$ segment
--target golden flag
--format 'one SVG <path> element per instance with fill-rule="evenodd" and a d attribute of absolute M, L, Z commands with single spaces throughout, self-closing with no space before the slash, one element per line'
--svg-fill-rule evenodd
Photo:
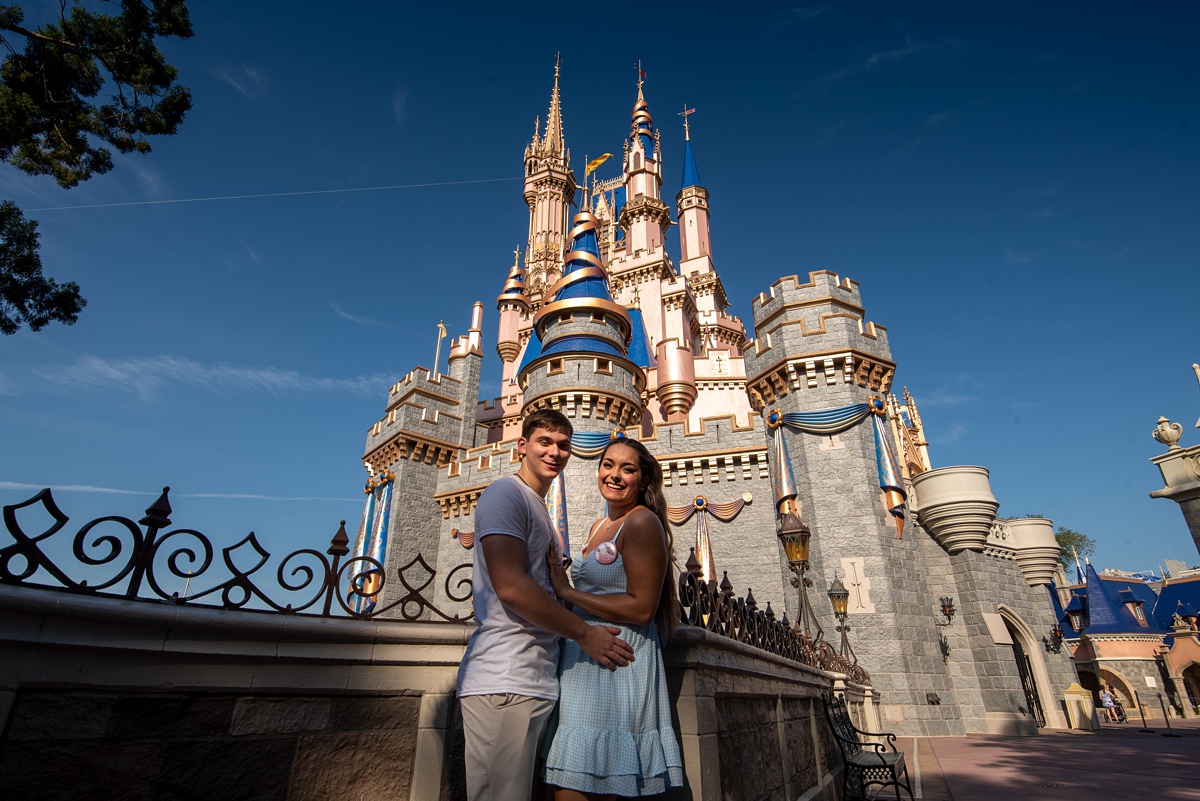
<path fill-rule="evenodd" d="M 447 336 L 448 334 L 447 330 L 444 325 L 443 322 L 439 322 L 438 326 L 439 332 L 439 340 Z"/>
<path fill-rule="evenodd" d="M 596 169 L 613 155 L 609 153 L 605 153 L 595 159 L 594 159 L 587 163 L 585 171 L 585 176 Z"/>

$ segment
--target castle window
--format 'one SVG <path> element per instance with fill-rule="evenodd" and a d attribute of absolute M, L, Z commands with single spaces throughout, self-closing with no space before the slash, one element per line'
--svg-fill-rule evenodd
<path fill-rule="evenodd" d="M 1141 602 L 1132 602 L 1126 604 L 1137 621 L 1143 626 L 1147 626 L 1148 624 L 1145 618 Z"/>
<path fill-rule="evenodd" d="M 596 358 L 595 363 L 595 372 L 599 374 L 603 374 L 612 375 L 612 365 L 609 359 Z"/>
<path fill-rule="evenodd" d="M 548 375 L 552 375 L 564 372 L 563 363 L 562 359 L 551 359 L 548 364 Z"/>
<path fill-rule="evenodd" d="M 601 312 L 592 312 L 591 318 L 593 322 L 602 323 L 605 321 L 605 315 Z"/>

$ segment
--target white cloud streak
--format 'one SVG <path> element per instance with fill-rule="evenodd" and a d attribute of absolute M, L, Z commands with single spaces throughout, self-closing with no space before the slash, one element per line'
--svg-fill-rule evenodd
<path fill-rule="evenodd" d="M 358 316 L 344 310 L 338 303 L 334 302 L 329 305 L 337 317 L 364 326 L 389 327 L 386 323 L 368 317 Z"/>
<path fill-rule="evenodd" d="M 220 395 L 244 395 L 264 392 L 274 395 L 322 392 L 343 393 L 368 397 L 376 395 L 387 388 L 392 381 L 386 373 L 348 378 L 312 377 L 290 370 L 272 367 L 254 367 L 221 363 L 204 364 L 182 357 L 162 355 L 153 357 L 126 359 L 109 359 L 87 355 L 72 364 L 39 368 L 34 373 L 46 384 L 101 390 L 121 390 L 133 392 L 145 399 L 155 398 L 159 391 L 171 385 L 195 387 Z"/>
<path fill-rule="evenodd" d="M 409 88 L 402 84 L 398 84 L 392 93 L 391 100 L 391 106 L 393 115 L 398 123 L 402 124 L 407 120 L 408 116 L 407 106 L 410 93 Z"/>
<path fill-rule="evenodd" d="M 210 69 L 210 73 L 218 80 L 230 86 L 240 94 L 249 99 L 257 101 L 267 93 L 267 87 L 265 76 L 258 70 L 242 62 L 240 66 L 227 69 Z"/>
<path fill-rule="evenodd" d="M 5 481 L 0 481 L 0 490 L 10 490 L 39 491 L 48 487 L 55 492 L 72 492 L 148 496 L 157 496 L 159 492 L 138 491 L 89 485 L 69 485 L 39 484 Z M 250 500 L 293 502 L 301 501 L 340 502 L 354 501 L 354 498 L 342 497 L 294 496 L 276 496 L 257 494 L 231 493 L 174 493 L 171 497 L 180 498 Z"/>

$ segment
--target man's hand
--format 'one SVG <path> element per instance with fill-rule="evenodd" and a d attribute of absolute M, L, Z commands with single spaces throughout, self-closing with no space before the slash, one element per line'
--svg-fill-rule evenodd
<path fill-rule="evenodd" d="M 584 652 L 590 657 L 606 668 L 613 669 L 619 666 L 625 666 L 634 660 L 634 653 L 632 647 L 615 635 L 620 633 L 620 628 L 598 625 L 589 625 L 586 634 L 577 641 Z"/>

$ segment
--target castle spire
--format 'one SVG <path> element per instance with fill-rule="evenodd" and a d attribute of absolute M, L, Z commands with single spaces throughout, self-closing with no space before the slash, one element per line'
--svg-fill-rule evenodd
<path fill-rule="evenodd" d="M 684 117 L 685 137 L 681 188 L 676 198 L 677 216 L 679 222 L 681 246 L 680 270 L 683 275 L 694 273 L 710 273 L 714 271 L 711 258 L 709 207 L 709 194 L 701 183 L 691 142 L 688 116 L 696 110 L 687 108 L 685 103 L 684 111 L 679 114 Z M 724 289 L 717 293 L 717 311 L 725 311 Z"/>
<path fill-rule="evenodd" d="M 553 285 L 561 273 L 570 208 L 576 192 L 576 183 L 569 164 L 570 155 L 563 138 L 559 81 L 562 58 L 556 57 L 554 81 L 548 118 L 541 137 L 526 148 L 524 194 L 530 213 L 529 236 L 525 257 L 527 296 L 534 310 L 540 305 L 542 291 Z"/>
<path fill-rule="evenodd" d="M 562 156 L 564 149 L 564 139 L 562 126 L 559 82 L 561 63 L 561 55 L 556 55 L 554 80 L 545 135 L 542 144 L 545 155 Z"/>

